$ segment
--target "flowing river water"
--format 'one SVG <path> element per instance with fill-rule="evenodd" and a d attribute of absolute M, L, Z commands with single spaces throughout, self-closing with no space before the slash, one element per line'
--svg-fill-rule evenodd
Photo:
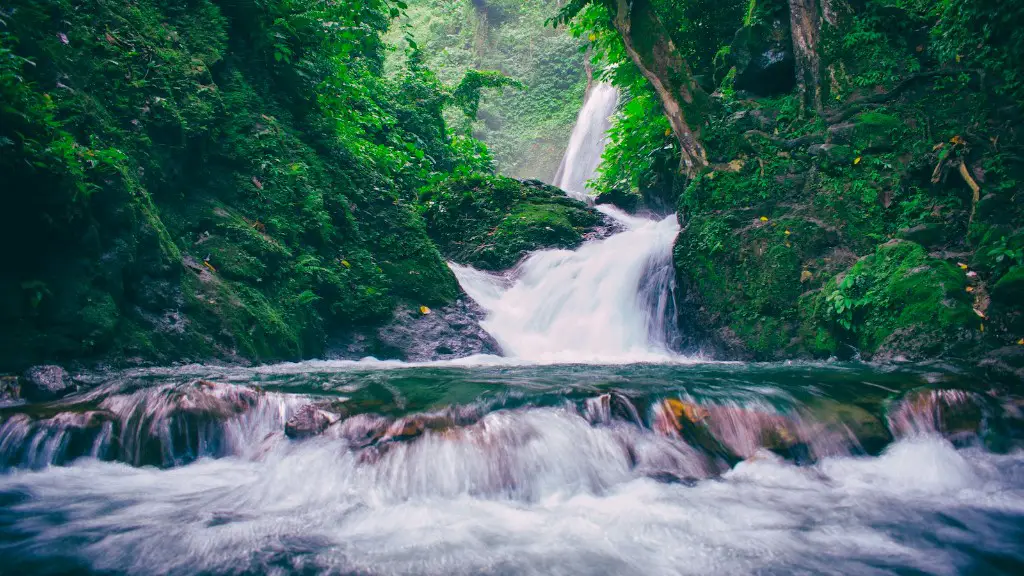
<path fill-rule="evenodd" d="M 573 250 L 536 252 L 501 276 L 452 265 L 465 290 L 488 312 L 483 326 L 501 343 L 506 357 L 480 356 L 439 363 L 319 361 L 246 368 L 199 365 L 81 374 L 82 391 L 54 403 L 0 405 L 0 574 L 599 574 L 1024 574 L 1024 397 L 967 369 L 941 365 L 874 366 L 838 363 L 743 364 L 684 357 L 674 351 L 671 250 L 678 226 L 674 218 L 638 217 L 600 206 L 619 232 Z M 600 135 L 591 125 L 607 121 L 609 94 L 592 95 L 576 129 Z"/>

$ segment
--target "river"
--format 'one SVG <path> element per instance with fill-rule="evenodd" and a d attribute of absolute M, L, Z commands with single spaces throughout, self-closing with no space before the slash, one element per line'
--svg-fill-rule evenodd
<path fill-rule="evenodd" d="M 0 406 L 0 574 L 538 574 L 1024 574 L 1024 398 L 967 369 L 938 364 L 883 366 L 836 362 L 748 364 L 681 355 L 674 344 L 672 245 L 679 226 L 673 216 L 636 216 L 603 206 L 618 232 L 571 250 L 539 250 L 507 273 L 491 274 L 452 264 L 461 284 L 487 313 L 483 324 L 506 354 L 420 364 L 383 361 L 319 361 L 244 368 L 195 365 L 79 374 L 85 389 L 58 402 Z M 581 183 L 594 174 L 593 134 L 602 134 L 618 94 L 599 86 L 581 115 L 571 159 L 569 192 L 585 199 Z"/>

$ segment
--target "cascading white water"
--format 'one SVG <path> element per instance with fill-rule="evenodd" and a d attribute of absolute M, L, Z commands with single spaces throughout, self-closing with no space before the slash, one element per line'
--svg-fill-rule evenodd
<path fill-rule="evenodd" d="M 665 315 L 672 274 L 658 273 L 671 266 L 671 247 L 679 227 L 673 215 L 658 221 L 630 216 L 613 207 L 601 206 L 601 211 L 626 227 L 624 231 L 605 239 L 588 243 L 576 250 L 546 250 L 533 253 L 514 271 L 511 286 L 505 278 L 454 264 L 453 269 L 465 291 L 489 313 L 481 325 L 496 338 L 507 355 L 530 361 L 602 363 L 665 361 L 673 357 L 665 343 Z"/>
<path fill-rule="evenodd" d="M 670 316 L 672 283 L 671 248 L 679 227 L 674 216 L 658 220 L 632 216 L 612 206 L 603 205 L 596 208 L 624 229 L 611 237 L 586 244 L 575 251 L 549 250 L 534 252 L 512 272 L 512 280 L 455 264 L 451 265 L 465 291 L 489 313 L 482 326 L 496 338 L 507 355 L 523 360 L 540 362 L 605 363 L 664 361 L 675 358 L 666 343 L 666 317 Z M 585 184 L 595 176 L 605 145 L 605 136 L 618 99 L 618 91 L 610 84 L 598 83 L 592 88 L 581 111 L 554 183 L 572 197 L 589 202 Z"/>
<path fill-rule="evenodd" d="M 564 190 L 572 197 L 587 201 L 586 183 L 595 176 L 605 145 L 605 135 L 610 127 L 610 119 L 618 102 L 618 90 L 609 84 L 599 83 L 592 87 L 580 112 L 566 151 L 553 184 Z"/>

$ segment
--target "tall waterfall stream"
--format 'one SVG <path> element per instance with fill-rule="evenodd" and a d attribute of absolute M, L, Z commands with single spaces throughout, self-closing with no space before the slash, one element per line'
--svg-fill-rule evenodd
<path fill-rule="evenodd" d="M 674 217 L 649 219 L 601 206 L 621 230 L 575 249 L 535 252 L 504 276 L 452 265 L 465 290 L 488 312 L 483 325 L 501 344 L 507 357 L 475 357 L 441 363 L 319 361 L 246 368 L 195 365 L 79 375 L 90 386 L 69 398 L 45 404 L 0 406 L 0 574 L 646 574 L 1024 574 L 1024 398 L 993 389 L 969 371 L 939 366 L 878 367 L 836 363 L 743 364 L 690 360 L 672 351 L 671 250 L 678 227 Z M 570 194 L 583 198 L 617 94 L 599 83 L 586 103 L 558 180 Z"/>

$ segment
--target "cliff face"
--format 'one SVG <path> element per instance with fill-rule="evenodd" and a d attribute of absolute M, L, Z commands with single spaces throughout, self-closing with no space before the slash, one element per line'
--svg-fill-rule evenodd
<path fill-rule="evenodd" d="M 779 49 L 780 30 L 788 39 L 781 47 L 796 52 L 796 80 L 791 91 L 779 95 L 770 69 L 733 69 L 714 92 L 712 118 L 701 128 L 711 166 L 679 193 L 677 208 L 682 228 L 674 253 L 684 301 L 683 321 L 695 345 L 705 344 L 728 356 L 763 359 L 860 355 L 875 359 L 947 357 L 976 360 L 988 354 L 1019 356 L 1024 328 L 1024 295 L 1017 280 L 1024 269 L 1024 199 L 1019 151 L 1021 112 L 1017 62 L 996 57 L 1015 36 L 1006 31 L 984 48 L 972 42 L 949 48 L 950 37 L 969 22 L 955 20 L 971 10 L 917 11 L 912 3 L 777 2 L 758 5 L 730 51 L 748 56 L 744 63 L 794 61 Z M 795 5 L 801 12 L 788 19 L 786 12 Z M 761 85 L 749 82 L 750 77 L 769 78 Z M 970 13 L 975 20 L 996 16 Z M 747 73 L 741 90 L 738 72 Z"/>
<path fill-rule="evenodd" d="M 398 302 L 432 306 L 455 302 L 458 286 L 413 208 L 416 190 L 432 173 L 470 165 L 478 155 L 461 152 L 448 135 L 442 115 L 445 91 L 429 72 L 411 65 L 391 79 L 383 78 L 383 34 L 391 19 L 388 3 L 221 2 L 202 0 L 120 2 L 51 0 L 7 3 L 0 43 L 0 170 L 4 175 L 0 230 L 4 273 L 0 282 L 0 366 L 15 369 L 32 363 L 87 359 L 167 361 L 218 358 L 255 360 L 294 359 L 321 354 L 327 335 L 382 324 Z"/>

